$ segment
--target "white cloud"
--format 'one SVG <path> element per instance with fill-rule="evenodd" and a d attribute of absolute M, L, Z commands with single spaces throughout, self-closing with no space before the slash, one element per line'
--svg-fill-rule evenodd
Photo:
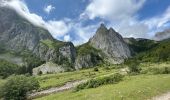
<path fill-rule="evenodd" d="M 81 14 L 81 16 L 87 16 L 91 19 L 93 19 L 97 17 L 98 17 L 110 20 L 120 20 L 125 18 L 129 18 L 130 17 L 134 14 L 141 8 L 145 1 L 146 0 L 91 0 L 90 4 L 87 7 L 84 13 Z"/>
<path fill-rule="evenodd" d="M 46 21 L 40 16 L 34 13 L 31 13 L 28 8 L 26 4 L 23 0 L 7 0 L 3 0 L 4 2 L 3 4 L 14 9 L 22 16 L 35 25 L 38 26 L 42 27 L 48 30 L 55 38 L 59 39 L 63 38 L 65 42 L 66 41 L 71 41 L 76 45 L 78 45 L 87 42 L 91 36 L 92 37 L 95 33 L 95 32 L 100 25 L 99 25 L 101 22 L 85 26 L 82 24 L 89 19 L 94 20 L 95 18 L 99 18 L 107 22 L 107 26 L 112 27 L 117 31 L 124 37 L 138 37 L 151 38 L 154 34 L 154 33 L 166 26 L 168 21 L 170 21 L 170 7 L 162 14 L 158 16 L 147 19 L 141 21 L 136 17 L 138 17 L 137 13 L 140 8 L 142 8 L 146 0 L 91 0 L 90 4 L 86 7 L 85 11 L 80 15 L 80 19 L 74 19 L 63 18 L 63 20 L 52 20 Z M 68 33 L 72 31 L 73 36 Z M 51 9 L 52 6 L 48 8 Z"/>
<path fill-rule="evenodd" d="M 69 30 L 69 25 L 65 25 L 67 24 L 63 21 L 48 21 L 46 24 L 46 26 L 50 33 L 52 33 L 52 35 L 56 38 L 59 36 L 64 36 Z"/>
<path fill-rule="evenodd" d="M 150 29 L 157 28 L 159 28 L 163 26 L 169 21 L 170 21 L 170 6 L 169 6 L 166 11 L 162 14 L 158 16 L 153 17 L 145 20 L 142 22 L 148 25 Z"/>
<path fill-rule="evenodd" d="M 99 24 L 84 26 L 81 24 L 83 23 L 77 23 L 72 26 L 74 26 L 73 29 L 77 37 L 74 41 L 73 39 L 73 43 L 76 45 L 79 45 L 84 43 L 87 42 L 88 42 L 89 38 L 93 36 L 95 33 L 95 32 L 99 26 Z"/>
<path fill-rule="evenodd" d="M 3 6 L 5 6 L 9 7 L 13 9 L 20 15 L 29 21 L 33 24 L 37 26 L 42 27 L 48 30 L 53 36 L 54 37 L 56 38 L 64 36 L 69 30 L 69 25 L 66 24 L 64 20 L 51 20 L 47 21 L 43 20 L 44 19 L 40 16 L 34 13 L 31 13 L 28 8 L 26 4 L 23 0 L 4 0 L 3 2 Z"/>
<path fill-rule="evenodd" d="M 149 38 L 147 34 L 147 33 L 149 30 L 148 26 L 144 24 L 137 20 L 133 19 L 128 19 L 130 20 L 122 21 L 122 22 L 115 25 L 112 24 L 111 26 L 112 26 L 120 33 L 122 33 L 120 34 L 124 37 L 129 37 L 144 38 Z"/>
<path fill-rule="evenodd" d="M 110 22 L 108 24 L 109 26 L 114 28 L 117 31 L 123 35 L 123 37 L 145 37 L 143 36 L 147 35 L 142 33 L 147 33 L 148 29 L 148 26 L 141 22 L 137 20 L 137 14 L 138 10 L 142 8 L 146 0 L 91 0 L 90 4 L 86 7 L 85 11 L 80 15 L 80 19 L 86 19 L 88 18 L 92 20 L 96 18 L 100 18 L 105 21 L 106 21 Z"/>
<path fill-rule="evenodd" d="M 142 8 L 146 1 L 147 0 L 91 0 L 90 4 L 86 7 L 85 11 L 80 15 L 80 19 L 82 20 L 84 19 L 88 20 L 89 19 L 93 20 L 96 18 L 100 18 L 103 20 L 108 22 L 108 26 L 112 27 L 117 31 L 124 37 L 128 37 L 145 38 L 152 38 L 157 31 L 161 31 L 159 30 L 162 29 L 163 26 L 167 26 L 165 25 L 169 20 L 170 22 L 170 6 L 162 15 L 158 16 L 143 20 L 138 20 L 138 14 L 137 16 L 138 11 Z"/>
<path fill-rule="evenodd" d="M 48 15 L 53 9 L 54 11 L 55 7 L 51 5 L 47 5 L 49 6 L 44 7 L 44 13 L 45 11 Z"/>
<path fill-rule="evenodd" d="M 71 41 L 71 39 L 70 35 L 65 35 L 64 37 L 64 41 L 67 42 Z"/>

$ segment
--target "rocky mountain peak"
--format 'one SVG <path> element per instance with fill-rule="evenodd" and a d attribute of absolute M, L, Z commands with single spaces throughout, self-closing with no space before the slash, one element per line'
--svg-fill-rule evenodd
<path fill-rule="evenodd" d="M 128 46 L 124 41 L 121 35 L 112 28 L 108 29 L 103 25 L 105 24 L 101 24 L 101 25 L 98 29 L 95 35 L 91 38 L 89 42 L 91 46 L 95 47 L 94 48 L 102 50 L 106 56 L 106 57 L 110 63 L 117 64 L 117 63 L 121 63 L 126 59 L 130 57 L 131 57 L 131 52 Z"/>
<path fill-rule="evenodd" d="M 96 33 L 100 34 L 104 34 L 107 33 L 108 30 L 104 24 L 101 24 L 99 28 L 98 28 Z"/>

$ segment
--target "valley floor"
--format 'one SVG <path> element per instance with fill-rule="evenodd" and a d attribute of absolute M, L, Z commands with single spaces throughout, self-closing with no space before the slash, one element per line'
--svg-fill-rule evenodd
<path fill-rule="evenodd" d="M 105 85 L 97 88 L 89 89 L 82 90 L 78 92 L 74 92 L 71 90 L 58 93 L 49 95 L 35 100 L 145 100 L 153 98 L 155 96 L 160 95 L 169 91 L 170 91 L 170 75 L 166 74 L 164 75 L 144 75 L 130 76 L 126 76 L 124 80 L 124 81 L 121 82 L 117 84 L 109 85 Z"/>

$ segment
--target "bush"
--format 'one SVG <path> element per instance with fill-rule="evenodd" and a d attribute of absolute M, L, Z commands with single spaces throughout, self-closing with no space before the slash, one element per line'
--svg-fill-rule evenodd
<path fill-rule="evenodd" d="M 24 66 L 22 70 L 23 70 L 23 74 L 27 73 L 32 74 L 32 69 L 41 65 L 45 63 L 45 61 L 42 61 L 40 58 L 33 54 L 29 51 L 24 51 L 20 54 L 17 55 L 24 57 L 23 58 L 23 60 L 26 65 Z"/>
<path fill-rule="evenodd" d="M 0 90 L 1 92 L 0 91 L 2 98 L 3 96 L 4 100 L 26 100 L 27 98 L 27 93 L 33 90 L 35 90 L 39 88 L 39 84 L 37 80 L 33 77 L 29 77 L 22 75 L 15 75 L 17 76 L 12 76 L 7 79 L 6 83 L 2 86 Z"/>
<path fill-rule="evenodd" d="M 1 78 L 5 78 L 13 74 L 18 74 L 19 72 L 19 66 L 17 65 L 4 60 L 0 60 L 0 76 Z"/>
<path fill-rule="evenodd" d="M 96 66 L 94 69 L 95 72 L 98 72 L 99 70 Z"/>
<path fill-rule="evenodd" d="M 128 65 L 130 75 L 131 74 L 136 74 L 140 73 L 141 69 L 139 65 L 139 62 L 135 60 L 132 60 L 125 63 Z"/>
<path fill-rule="evenodd" d="M 94 88 L 98 87 L 102 85 L 110 84 L 114 84 L 122 80 L 123 77 L 124 76 L 118 73 L 116 73 L 116 74 L 108 76 L 106 76 L 98 78 L 92 79 L 88 81 L 77 86 L 75 89 L 77 91 L 88 88 Z"/>
<path fill-rule="evenodd" d="M 145 74 L 170 74 L 170 67 L 150 67 L 144 70 L 142 70 L 142 73 Z"/>

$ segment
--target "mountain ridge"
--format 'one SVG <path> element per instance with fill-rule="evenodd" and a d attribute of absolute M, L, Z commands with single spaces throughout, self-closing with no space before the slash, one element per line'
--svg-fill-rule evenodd
<path fill-rule="evenodd" d="M 11 54 L 14 58 L 18 59 L 22 59 L 24 66 L 31 67 L 26 69 L 30 69 L 32 71 L 36 66 L 35 74 L 38 74 L 41 70 L 48 74 L 48 71 L 52 72 L 51 71 L 48 66 L 48 62 L 49 62 L 65 71 L 79 70 L 80 69 L 98 66 L 105 63 L 116 64 L 121 64 L 126 60 L 141 52 L 147 51 L 151 49 L 155 46 L 157 46 L 157 41 L 146 39 L 124 38 L 117 32 L 112 28 L 107 29 L 105 25 L 101 24 L 97 30 L 95 35 L 86 43 L 77 47 L 76 48 L 72 42 L 64 42 L 54 39 L 50 33 L 46 30 L 42 28 L 36 26 L 32 24 L 28 21 L 20 16 L 13 10 L 9 8 L 5 7 L 0 7 L 0 27 L 1 25 L 0 32 L 0 58 L 7 58 L 5 54 Z M 43 67 L 47 65 L 48 68 L 45 67 Z M 19 60 L 21 64 L 21 60 Z M 13 60 L 16 61 L 18 60 Z M 39 66 L 42 65 L 44 66 Z"/>

